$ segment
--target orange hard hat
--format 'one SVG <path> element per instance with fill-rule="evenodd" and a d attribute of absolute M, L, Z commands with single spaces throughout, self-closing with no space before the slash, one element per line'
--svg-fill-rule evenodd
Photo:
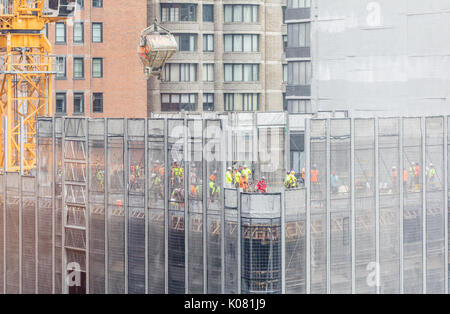
<path fill-rule="evenodd" d="M 121 200 L 117 200 L 116 202 L 116 206 L 122 206 L 122 201 Z"/>

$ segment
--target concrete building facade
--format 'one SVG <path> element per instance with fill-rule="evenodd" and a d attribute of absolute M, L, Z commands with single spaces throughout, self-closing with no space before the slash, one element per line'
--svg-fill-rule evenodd
<path fill-rule="evenodd" d="M 96 117 L 145 117 L 147 113 L 147 103 L 146 82 L 139 59 L 136 54 L 139 41 L 139 33 L 147 26 L 146 1 L 131 1 L 77 0 L 77 8 L 75 16 L 64 22 L 48 25 L 47 36 L 53 47 L 53 52 L 56 56 L 56 66 L 58 73 L 55 78 L 54 91 L 54 102 L 56 115 L 82 115 Z"/>
<path fill-rule="evenodd" d="M 186 0 L 168 1 L 148 0 L 148 21 L 152 22 L 155 18 L 175 35 L 179 44 L 179 50 L 170 60 L 164 69 L 161 81 L 152 78 L 148 83 L 148 112 L 169 111 L 274 111 L 283 109 L 286 71 L 283 76 L 284 54 L 282 48 L 285 40 L 286 26 L 283 21 L 285 1 L 279 0 L 242 0 L 198 1 Z"/>

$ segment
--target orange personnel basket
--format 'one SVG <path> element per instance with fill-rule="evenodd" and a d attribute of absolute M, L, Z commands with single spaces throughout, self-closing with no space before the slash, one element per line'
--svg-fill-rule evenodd
<path fill-rule="evenodd" d="M 144 68 L 147 80 L 151 76 L 155 76 L 159 79 L 163 68 L 168 59 L 177 51 L 177 43 L 174 36 L 166 29 L 158 25 L 155 20 L 154 24 L 141 32 L 141 37 L 138 52 L 139 56 Z"/>

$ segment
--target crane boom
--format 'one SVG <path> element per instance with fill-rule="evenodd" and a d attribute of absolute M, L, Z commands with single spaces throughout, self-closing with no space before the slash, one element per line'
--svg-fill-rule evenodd
<path fill-rule="evenodd" d="M 61 12 L 69 13 L 75 4 L 72 0 L 2 0 L 0 6 L 0 107 L 2 138 L 0 145 L 0 166 L 4 165 L 6 171 L 28 171 L 35 167 L 36 161 L 36 121 L 38 116 L 52 116 L 52 75 L 56 72 L 52 70 L 51 44 L 42 32 L 46 24 L 66 19 Z"/>

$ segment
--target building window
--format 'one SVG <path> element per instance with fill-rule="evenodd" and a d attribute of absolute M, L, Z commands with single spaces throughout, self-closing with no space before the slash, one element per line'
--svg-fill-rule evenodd
<path fill-rule="evenodd" d="M 65 79 L 66 77 L 66 57 L 64 56 L 56 56 L 56 71 L 57 69 L 56 78 L 59 79 Z"/>
<path fill-rule="evenodd" d="M 55 102 L 55 112 L 61 114 L 65 114 L 66 112 L 66 93 L 64 92 L 58 92 L 56 93 Z"/>
<path fill-rule="evenodd" d="M 40 32 L 45 35 L 46 38 L 48 38 L 48 25 L 50 24 L 45 24 L 44 29 Z"/>
<path fill-rule="evenodd" d="M 174 22 L 187 21 L 191 21 L 195 22 L 197 19 L 196 14 L 197 4 L 181 4 L 173 3 L 171 4 L 167 3 L 165 4 L 161 4 L 161 22 Z"/>
<path fill-rule="evenodd" d="M 287 52 L 286 51 L 288 44 L 288 36 L 286 35 L 282 35 L 283 41 L 283 52 Z"/>
<path fill-rule="evenodd" d="M 84 8 L 84 0 L 76 0 L 76 2 L 78 6 L 80 9 Z"/>
<path fill-rule="evenodd" d="M 76 22 L 74 23 L 73 32 L 73 42 L 76 43 L 83 43 L 84 41 L 84 23 L 80 22 Z"/>
<path fill-rule="evenodd" d="M 311 2 L 311 0 L 288 0 L 287 6 L 290 8 L 310 8 Z"/>
<path fill-rule="evenodd" d="M 225 52 L 259 52 L 259 35 L 255 34 L 225 34 L 224 37 L 224 48 Z"/>
<path fill-rule="evenodd" d="M 197 81 L 197 64 L 191 63 L 167 63 L 164 68 L 162 77 L 162 81 L 169 82 L 192 82 Z"/>
<path fill-rule="evenodd" d="M 203 51 L 206 52 L 213 52 L 214 50 L 214 35 L 212 34 L 203 34 Z"/>
<path fill-rule="evenodd" d="M 291 47 L 310 47 L 310 24 L 309 22 L 307 23 L 296 23 L 288 24 L 288 46 Z"/>
<path fill-rule="evenodd" d="M 230 81 L 237 82 L 242 81 L 246 82 L 253 81 L 259 81 L 259 64 L 239 64 L 224 64 L 224 80 L 227 82 L 232 82 Z"/>
<path fill-rule="evenodd" d="M 95 8 L 102 8 L 103 6 L 103 1 L 101 0 L 92 0 L 92 7 Z"/>
<path fill-rule="evenodd" d="M 286 83 L 288 80 L 288 65 L 286 64 L 281 65 L 283 66 L 283 83 Z"/>
<path fill-rule="evenodd" d="M 288 103 L 286 97 L 286 93 L 282 93 L 283 109 L 285 111 L 289 110 L 288 109 Z"/>
<path fill-rule="evenodd" d="M 80 114 L 84 113 L 84 93 L 79 92 L 75 92 L 74 95 L 74 107 L 73 112 L 76 114 Z"/>
<path fill-rule="evenodd" d="M 214 94 L 212 93 L 204 93 L 203 96 L 203 111 L 214 111 Z"/>
<path fill-rule="evenodd" d="M 288 84 L 291 85 L 310 85 L 311 83 L 311 62 L 309 61 L 296 61 L 294 62 L 289 62 L 288 65 Z"/>
<path fill-rule="evenodd" d="M 282 23 L 285 24 L 286 24 L 285 19 L 286 13 L 285 15 L 286 11 L 286 6 L 282 6 Z"/>
<path fill-rule="evenodd" d="M 183 110 L 190 111 L 195 111 L 197 108 L 197 94 L 161 94 L 161 111 L 179 111 Z"/>
<path fill-rule="evenodd" d="M 177 42 L 178 46 L 178 51 L 196 51 L 197 49 L 197 35 L 195 34 L 175 34 L 174 36 Z"/>
<path fill-rule="evenodd" d="M 103 76 L 103 58 L 93 58 L 92 63 L 92 77 L 95 78 L 102 78 Z"/>
<path fill-rule="evenodd" d="M 203 7 L 203 22 L 213 22 L 214 20 L 214 5 L 210 4 L 204 4 Z"/>
<path fill-rule="evenodd" d="M 287 103 L 287 105 L 289 113 L 311 113 L 311 100 L 288 100 Z"/>
<path fill-rule="evenodd" d="M 224 93 L 224 107 L 225 111 L 257 111 L 259 108 L 259 93 L 237 93 L 233 94 L 229 93 Z"/>
<path fill-rule="evenodd" d="M 83 79 L 84 77 L 84 58 L 80 57 L 74 57 L 73 62 L 73 78 L 76 79 Z"/>
<path fill-rule="evenodd" d="M 94 113 L 102 113 L 103 111 L 103 93 L 93 93 L 93 105 L 92 109 Z"/>
<path fill-rule="evenodd" d="M 211 82 L 214 81 L 214 64 L 210 63 L 212 64 L 203 64 L 203 81 L 207 82 Z"/>
<path fill-rule="evenodd" d="M 66 43 L 66 27 L 65 23 L 58 22 L 55 26 L 55 43 Z"/>
<path fill-rule="evenodd" d="M 101 23 L 92 23 L 92 42 L 95 43 L 101 43 L 103 40 L 103 24 Z"/>
<path fill-rule="evenodd" d="M 224 14 L 224 19 L 225 23 L 235 22 L 252 23 L 258 22 L 258 5 L 250 5 L 244 4 L 246 5 L 238 4 L 227 4 L 223 6 L 225 11 Z"/>

